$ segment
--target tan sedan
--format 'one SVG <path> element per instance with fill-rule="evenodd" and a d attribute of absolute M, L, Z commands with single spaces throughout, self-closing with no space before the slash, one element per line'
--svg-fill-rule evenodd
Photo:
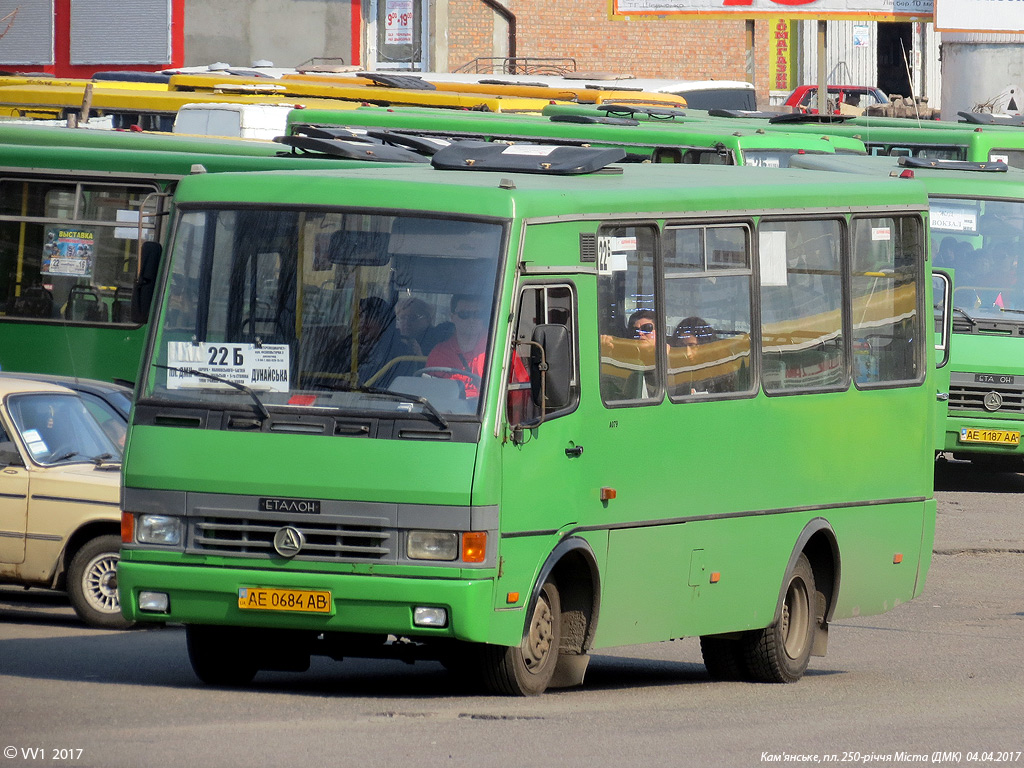
<path fill-rule="evenodd" d="M 118 600 L 116 571 L 120 545 L 119 490 L 121 451 L 93 418 L 78 394 L 67 388 L 50 383 L 0 377 L 0 583 L 14 584 L 66 590 L 77 614 L 90 625 L 107 628 L 125 628 L 130 625 L 122 617 Z"/>

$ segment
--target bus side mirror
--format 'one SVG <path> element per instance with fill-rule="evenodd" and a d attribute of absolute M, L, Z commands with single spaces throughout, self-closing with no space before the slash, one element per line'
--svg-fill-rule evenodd
<path fill-rule="evenodd" d="M 570 402 L 571 362 L 568 329 L 562 324 L 545 324 L 535 327 L 531 349 L 531 391 L 534 404 L 547 411 L 563 408 Z"/>
<path fill-rule="evenodd" d="M 137 324 L 147 323 L 150 312 L 162 255 L 162 247 L 159 243 L 152 241 L 147 241 L 142 244 L 140 258 L 139 275 L 133 290 L 131 312 L 133 322 Z"/>
<path fill-rule="evenodd" d="M 933 309 L 935 328 L 935 349 L 937 354 L 936 369 L 944 367 L 949 362 L 952 316 L 952 297 L 953 277 L 949 272 L 942 270 L 933 270 L 932 278 Z"/>

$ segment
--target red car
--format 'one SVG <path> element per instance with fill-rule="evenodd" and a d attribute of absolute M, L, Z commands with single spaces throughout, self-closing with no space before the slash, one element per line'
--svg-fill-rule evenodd
<path fill-rule="evenodd" d="M 889 100 L 885 94 L 878 88 L 873 86 L 828 85 L 828 98 L 834 114 L 840 114 L 840 104 L 845 104 L 862 109 L 878 104 L 887 104 Z M 814 85 L 801 85 L 790 93 L 782 106 L 791 108 L 794 112 L 817 113 L 818 86 Z"/>

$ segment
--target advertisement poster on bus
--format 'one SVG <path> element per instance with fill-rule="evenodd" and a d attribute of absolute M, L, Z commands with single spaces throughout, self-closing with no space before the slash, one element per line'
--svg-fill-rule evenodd
<path fill-rule="evenodd" d="M 53 276 L 91 277 L 94 245 L 94 232 L 86 230 L 73 230 L 58 228 L 51 228 L 46 231 L 44 250 L 42 257 L 41 273 Z"/>
<path fill-rule="evenodd" d="M 934 0 L 610 0 L 612 18 L 639 16 L 665 16 L 717 18 L 738 18 L 779 17 L 810 20 L 860 19 L 874 21 L 932 21 Z"/>

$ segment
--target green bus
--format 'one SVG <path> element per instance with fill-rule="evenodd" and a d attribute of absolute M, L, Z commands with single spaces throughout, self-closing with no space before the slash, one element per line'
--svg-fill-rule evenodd
<path fill-rule="evenodd" d="M 134 133 L 0 125 L 0 369 L 11 371 L 72 375 L 107 380 L 135 381 L 146 330 L 144 317 L 133 315 L 131 308 L 144 242 L 152 249 L 164 241 L 169 195 L 180 178 L 195 172 L 289 169 L 308 166 L 346 168 L 366 163 L 334 157 L 291 154 L 281 144 L 167 136 L 150 136 Z"/>
<path fill-rule="evenodd" d="M 359 172 L 208 175 L 183 179 L 176 192 L 177 223 L 158 289 L 125 454 L 119 590 L 123 614 L 134 621 L 183 623 L 192 669 L 207 684 L 245 685 L 261 670 L 306 670 L 311 656 L 433 658 L 487 690 L 517 696 L 580 683 L 592 649 L 697 636 L 711 677 L 793 683 L 825 648 L 832 621 L 884 612 L 920 594 L 930 562 L 935 514 L 932 467 L 934 364 L 924 333 L 931 321 L 925 242 L 927 197 L 918 183 L 758 168 L 620 164 L 621 150 L 470 143 L 442 148 L 427 165 Z M 172 293 L 180 281 L 189 286 L 185 303 Z"/>
<path fill-rule="evenodd" d="M 1024 448 L 1019 444 L 1024 427 L 1024 272 L 1024 264 L 1019 256 L 1024 248 L 1024 171 L 983 163 L 948 161 L 922 161 L 909 158 L 861 158 L 855 161 L 807 157 L 796 161 L 803 167 L 879 176 L 897 172 L 916 177 L 927 187 L 930 203 L 930 236 L 934 267 L 953 275 L 951 334 L 948 365 L 940 368 L 936 452 L 992 468 L 1019 471 L 1024 467 Z"/>
<path fill-rule="evenodd" d="M 552 103 L 544 108 L 542 114 L 554 120 L 576 118 L 590 118 L 605 117 L 635 121 L 651 125 L 671 125 L 682 131 L 693 133 L 708 131 L 719 132 L 733 132 L 740 128 L 745 136 L 750 133 L 763 134 L 767 127 L 767 119 L 780 113 L 731 109 L 670 109 L 620 103 L 584 104 L 566 104 Z M 867 153 L 865 144 L 858 138 L 802 128 L 793 132 L 793 136 L 811 136 L 820 141 L 829 142 L 832 148 L 827 153 L 863 155 Z M 787 144 L 788 147 L 796 146 L 799 150 L 800 145 Z M 780 131 L 785 132 L 784 127 L 779 127 Z"/>
<path fill-rule="evenodd" d="M 852 118 L 836 116 L 823 120 L 817 115 L 785 114 L 767 118 L 760 117 L 746 118 L 739 113 L 732 113 L 736 116 L 730 119 L 737 125 L 758 125 L 767 129 L 794 133 L 829 134 L 837 137 L 842 136 L 862 141 L 871 155 L 922 157 L 920 158 L 979 162 L 1002 161 L 1011 167 L 1024 168 L 1024 130 L 999 125 L 983 126 L 965 123 L 901 120 L 894 118 L 879 118 L 863 116 Z"/>
<path fill-rule="evenodd" d="M 738 129 L 734 126 L 695 120 L 685 120 L 685 112 L 668 108 L 624 107 L 631 117 L 613 116 L 585 107 L 548 116 L 497 114 L 436 109 L 361 107 L 354 110 L 292 110 L 287 118 L 289 134 L 307 132 L 312 128 L 335 127 L 352 131 L 386 131 L 404 136 L 429 137 L 448 140 L 480 138 L 493 141 L 611 147 L 624 149 L 630 161 L 700 164 L 757 165 L 785 168 L 791 155 L 801 153 L 833 153 L 840 150 L 835 141 L 828 138 L 751 129 Z M 863 143 L 851 139 L 841 142 L 848 151 L 866 153 Z M 672 119 L 641 121 L 632 116 L 660 114 Z"/>

